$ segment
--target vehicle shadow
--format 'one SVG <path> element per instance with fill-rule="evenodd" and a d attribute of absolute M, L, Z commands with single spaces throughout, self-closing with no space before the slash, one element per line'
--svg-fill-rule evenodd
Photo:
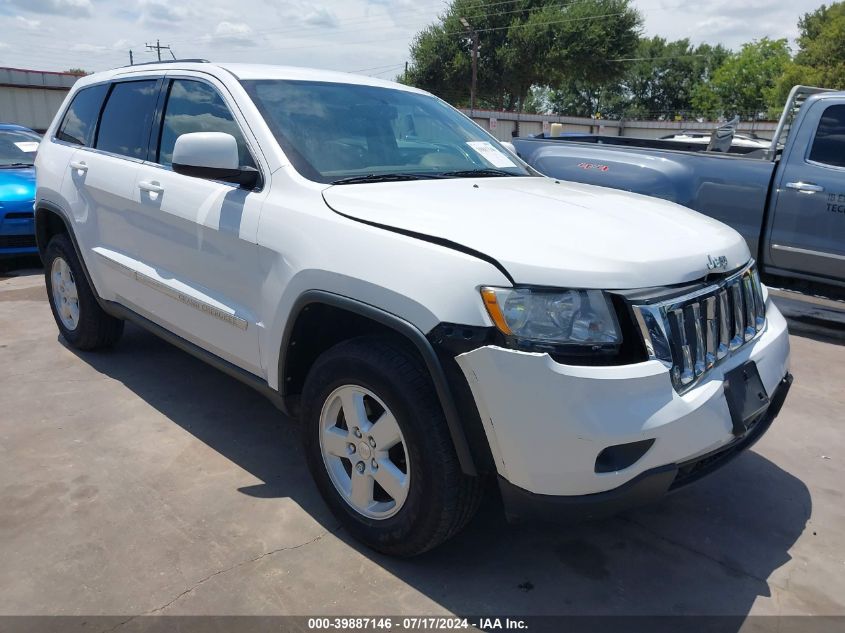
<path fill-rule="evenodd" d="M 39 255 L 26 255 L 24 256 L 5 257 L 7 256 L 0 257 L 0 279 L 32 274 L 42 274 L 42 264 Z"/>
<path fill-rule="evenodd" d="M 489 495 L 478 516 L 463 533 L 434 551 L 414 559 L 397 560 L 366 550 L 341 530 L 337 536 L 376 563 L 447 610 L 466 615 L 685 615 L 690 614 L 747 615 L 758 596 L 770 596 L 769 576 L 790 560 L 789 550 L 802 533 L 813 509 L 809 490 L 800 480 L 751 450 L 710 477 L 652 507 L 636 510 L 608 520 L 565 527 L 513 527 L 505 522 L 495 494 Z M 111 353 L 76 353 L 97 370 L 120 382 L 179 426 L 263 482 L 238 491 L 261 499 L 289 497 L 329 529 L 337 526 L 307 474 L 295 424 L 254 391 L 149 334 L 127 324 L 125 337 Z"/>

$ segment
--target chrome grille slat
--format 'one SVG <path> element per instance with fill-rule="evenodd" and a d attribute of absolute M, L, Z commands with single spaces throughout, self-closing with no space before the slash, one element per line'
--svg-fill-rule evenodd
<path fill-rule="evenodd" d="M 755 338 L 765 325 L 765 307 L 759 275 L 753 262 L 725 279 L 690 294 L 648 304 L 632 306 L 650 358 L 661 361 L 669 369 L 673 385 L 679 393 L 688 390 L 720 362 Z"/>
<path fill-rule="evenodd" d="M 695 335 L 695 351 L 694 370 L 695 376 L 699 376 L 704 373 L 705 367 L 704 337 L 701 319 L 701 308 L 700 303 L 694 303 L 690 306 L 692 313 L 693 327 Z"/>
<path fill-rule="evenodd" d="M 756 300 L 755 293 L 752 286 L 753 280 L 750 271 L 742 276 L 743 294 L 745 305 L 745 323 L 744 338 L 746 342 L 751 340 L 755 336 L 757 331 L 755 326 L 756 318 L 756 308 L 755 304 Z"/>
<path fill-rule="evenodd" d="M 762 286 L 760 280 L 759 273 L 755 267 L 752 271 L 752 288 L 755 300 L 755 329 L 757 332 L 761 331 L 765 323 L 765 303 L 762 294 Z"/>
<path fill-rule="evenodd" d="M 706 340 L 705 363 L 705 369 L 708 370 L 712 368 L 716 361 L 717 330 L 716 309 L 716 296 L 710 296 L 705 299 L 705 334 Z"/>
<path fill-rule="evenodd" d="M 733 318 L 730 345 L 729 344 L 730 351 L 734 351 L 740 347 L 744 341 L 744 308 L 742 302 L 742 293 L 739 281 L 738 280 L 729 285 Z"/>
<path fill-rule="evenodd" d="M 685 385 L 690 383 L 694 378 L 692 358 L 692 352 L 688 340 L 684 313 L 683 309 L 677 309 L 672 311 L 672 315 L 675 322 L 675 331 L 678 332 L 682 363 L 680 369 L 680 382 Z"/>
<path fill-rule="evenodd" d="M 729 308 L 727 291 L 723 289 L 718 292 L 719 312 L 719 342 L 717 350 L 717 360 L 721 360 L 728 354 L 730 337 L 729 324 Z"/>

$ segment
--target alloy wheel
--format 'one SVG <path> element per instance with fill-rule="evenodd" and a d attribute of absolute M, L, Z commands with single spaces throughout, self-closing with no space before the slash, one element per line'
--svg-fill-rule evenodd
<path fill-rule="evenodd" d="M 325 401 L 320 416 L 319 439 L 323 460 L 333 485 L 347 504 L 360 514 L 372 519 L 386 519 L 398 513 L 407 499 L 410 482 L 410 467 L 407 445 L 395 416 L 372 391 L 357 385 L 344 385 L 334 390 Z"/>
<path fill-rule="evenodd" d="M 78 327 L 80 312 L 79 301 L 77 288 L 72 271 L 65 260 L 61 257 L 57 257 L 52 261 L 51 272 L 51 283 L 54 306 L 63 324 L 67 330 L 73 331 Z"/>

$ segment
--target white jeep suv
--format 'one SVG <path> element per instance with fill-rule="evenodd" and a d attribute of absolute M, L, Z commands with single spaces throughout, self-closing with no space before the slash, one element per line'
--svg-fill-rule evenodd
<path fill-rule="evenodd" d="M 63 339 L 79 350 L 107 347 L 119 340 L 125 319 L 134 322 L 259 390 L 300 421 L 307 460 L 322 496 L 352 534 L 375 549 L 397 555 L 416 555 L 451 537 L 471 519 L 487 481 L 495 477 L 510 519 L 596 516 L 658 498 L 716 468 L 760 437 L 778 413 L 791 383 L 786 322 L 766 295 L 744 240 L 731 228 L 669 202 L 592 186 L 557 181 L 538 174 L 471 120 L 430 94 L 403 85 L 340 73 L 271 66 L 209 63 L 199 60 L 127 67 L 87 76 L 74 86 L 40 146 L 37 158 L 36 229 L 52 311 Z"/>

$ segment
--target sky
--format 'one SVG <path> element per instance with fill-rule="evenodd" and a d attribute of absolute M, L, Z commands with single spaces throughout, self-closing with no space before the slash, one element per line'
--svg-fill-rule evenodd
<path fill-rule="evenodd" d="M 187 0 L 0 0 L 0 15 L 6 21 L 0 39 L 0 66 L 59 71 L 74 68 L 96 71 L 128 64 L 130 48 L 136 63 L 156 59 L 155 53 L 144 46 L 159 40 L 181 58 L 206 58 L 211 60 L 286 64 L 355 72 L 392 79 L 402 70 L 413 34 L 434 21 L 446 6 L 444 0 Z M 644 17 L 644 33 L 672 39 L 688 37 L 694 42 L 722 43 L 731 48 L 765 36 L 795 40 L 799 16 L 818 7 L 823 0 L 702 0 L 694 3 L 681 0 L 633 0 Z"/>

